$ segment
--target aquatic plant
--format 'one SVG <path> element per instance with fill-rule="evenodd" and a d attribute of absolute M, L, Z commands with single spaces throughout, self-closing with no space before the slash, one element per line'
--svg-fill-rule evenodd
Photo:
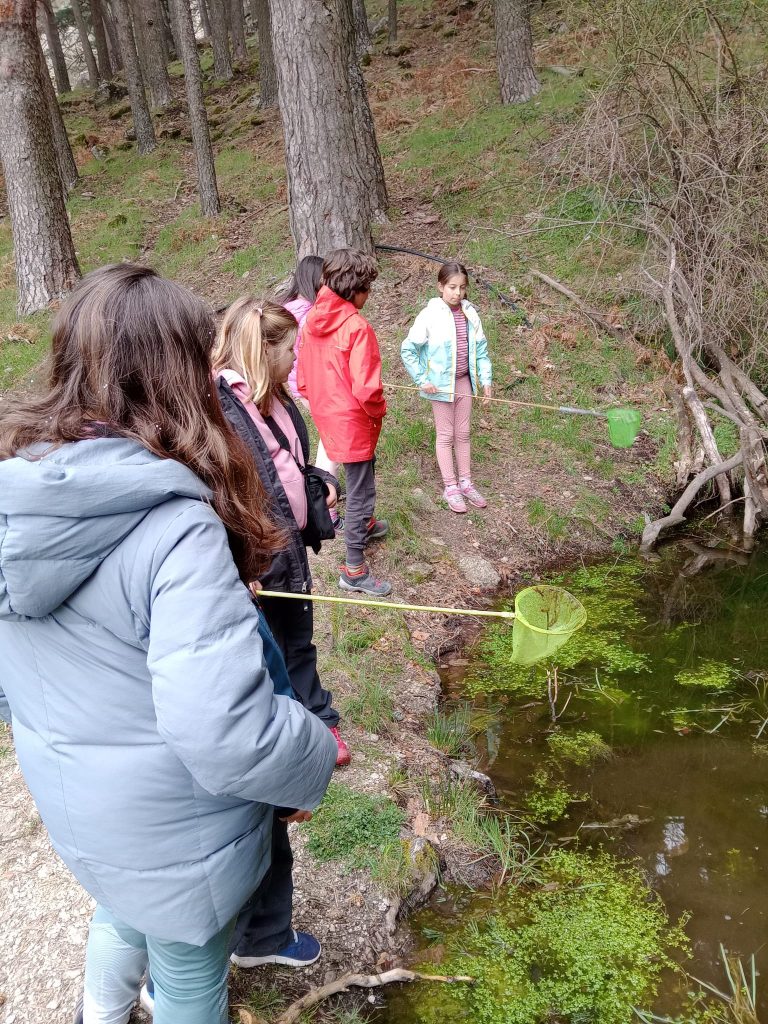
<path fill-rule="evenodd" d="M 524 799 L 524 806 L 526 815 L 531 822 L 544 823 L 554 822 L 563 816 L 571 803 L 583 799 L 581 795 L 573 794 L 563 782 L 554 780 L 549 770 L 545 768 L 539 768 L 533 773 L 532 778 L 534 788 L 526 793 Z"/>
<path fill-rule="evenodd" d="M 721 692 L 730 689 L 740 675 L 740 671 L 734 665 L 719 661 L 705 659 L 700 661 L 694 669 L 689 669 L 678 672 L 675 676 L 675 681 L 681 686 L 694 687 Z"/>
<path fill-rule="evenodd" d="M 640 871 L 603 853 L 593 856 L 562 850 L 549 854 L 542 865 L 544 884 L 533 895 L 514 888 L 507 891 L 498 912 L 470 923 L 450 942 L 447 962 L 441 966 L 448 973 L 465 973 L 477 978 L 474 986 L 442 994 L 434 1003 L 434 993 L 418 998 L 419 1019 L 426 1024 L 466 1019 L 478 1024 L 543 1024 L 550 1021 L 588 1021 L 592 1024 L 628 1024 L 633 1006 L 646 1004 L 654 997 L 662 969 L 675 966 L 670 954 L 688 949 L 681 927 L 671 927 L 661 900 L 647 889 Z"/>
<path fill-rule="evenodd" d="M 547 736 L 547 742 L 552 754 L 557 760 L 569 762 L 578 766 L 585 767 L 596 761 L 609 759 L 612 755 L 611 747 L 606 744 L 600 735 L 593 731 L 577 730 L 573 732 L 558 731 Z"/>
<path fill-rule="evenodd" d="M 464 701 L 436 709 L 428 718 L 426 724 L 427 738 L 435 748 L 452 757 L 474 752 L 473 740 L 484 731 L 496 717 L 495 710 L 476 708 L 469 702 Z"/>

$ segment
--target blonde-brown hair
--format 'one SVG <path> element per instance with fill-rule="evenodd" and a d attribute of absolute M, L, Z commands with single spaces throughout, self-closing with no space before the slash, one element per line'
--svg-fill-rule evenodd
<path fill-rule="evenodd" d="M 93 436 L 93 423 L 101 423 L 110 435 L 132 439 L 162 459 L 174 460 L 189 466 L 212 490 L 211 504 L 227 528 L 231 550 L 243 580 L 247 583 L 261 575 L 285 540 L 269 516 L 269 501 L 249 451 L 227 423 L 211 381 L 210 354 L 216 328 L 209 308 L 186 289 L 141 266 L 120 263 L 89 272 L 64 301 L 54 323 L 48 390 L 42 395 L 0 412 L 0 459 L 10 458 L 41 442 L 53 447 Z"/>
<path fill-rule="evenodd" d="M 249 398 L 263 415 L 269 415 L 274 396 L 285 392 L 283 385 L 272 383 L 270 371 L 270 348 L 281 345 L 298 330 L 298 324 L 294 316 L 282 306 L 271 300 L 261 300 L 246 295 L 232 303 L 226 311 L 218 331 L 212 355 L 212 362 L 214 373 L 226 369 L 234 370 L 245 380 L 250 392 Z"/>

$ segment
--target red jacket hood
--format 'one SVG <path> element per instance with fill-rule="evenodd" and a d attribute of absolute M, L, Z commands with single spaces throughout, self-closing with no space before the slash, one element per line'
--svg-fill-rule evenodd
<path fill-rule="evenodd" d="M 308 326 L 314 336 L 323 336 L 336 333 L 347 320 L 359 313 L 356 307 L 350 302 L 342 298 L 326 286 L 322 286 L 318 292 L 316 300 L 307 318 Z"/>

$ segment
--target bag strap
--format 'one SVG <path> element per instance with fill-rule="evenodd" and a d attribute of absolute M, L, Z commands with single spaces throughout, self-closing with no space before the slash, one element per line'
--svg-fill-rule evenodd
<path fill-rule="evenodd" d="M 281 448 L 289 453 L 302 473 L 305 474 L 306 468 L 291 450 L 290 444 L 287 437 L 283 431 L 272 416 L 264 416 L 264 420 Z M 297 445 L 300 441 L 297 437 Z"/>

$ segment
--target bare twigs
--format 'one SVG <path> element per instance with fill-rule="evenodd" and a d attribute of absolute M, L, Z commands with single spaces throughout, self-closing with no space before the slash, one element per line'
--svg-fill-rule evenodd
<path fill-rule="evenodd" d="M 608 214 L 643 232 L 648 240 L 645 275 L 666 322 L 679 359 L 684 385 L 674 402 L 680 445 L 677 486 L 694 477 L 669 515 L 646 528 L 642 546 L 651 547 L 662 530 L 684 520 L 685 513 L 700 490 L 712 481 L 721 509 L 732 508 L 739 490 L 744 493 L 742 533 L 751 538 L 761 520 L 768 520 L 768 396 L 763 389 L 768 372 L 768 207 L 763 198 L 768 192 L 768 78 L 761 69 L 745 70 L 725 29 L 704 0 L 610 0 L 603 9 L 604 23 L 613 43 L 616 66 L 607 86 L 596 96 L 573 142 L 575 175 L 601 191 Z M 739 445 L 738 459 L 722 457 L 716 434 L 716 425 L 729 445 Z M 734 424 L 729 433 L 710 419 L 713 412 Z"/>
<path fill-rule="evenodd" d="M 626 333 L 611 323 L 601 314 L 592 309 L 571 289 L 540 271 L 533 269 L 531 274 L 541 280 L 551 288 L 563 295 L 578 307 L 591 322 L 606 333 L 620 341 L 626 341 Z"/>
<path fill-rule="evenodd" d="M 344 992 L 353 987 L 370 989 L 394 983 L 411 982 L 418 980 L 445 983 L 474 983 L 474 978 L 467 976 L 430 975 L 401 968 L 396 968 L 378 974 L 366 975 L 351 973 L 346 974 L 325 985 L 314 988 L 293 1003 L 276 1019 L 275 1024 L 295 1024 L 305 1011 L 334 995 Z"/>

